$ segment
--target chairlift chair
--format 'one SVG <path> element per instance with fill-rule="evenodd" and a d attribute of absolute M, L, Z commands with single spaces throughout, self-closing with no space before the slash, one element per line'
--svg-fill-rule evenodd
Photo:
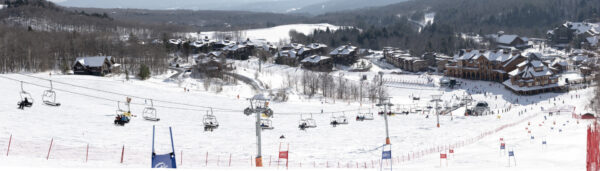
<path fill-rule="evenodd" d="M 56 93 L 53 89 L 52 81 L 50 81 L 50 88 L 49 90 L 45 90 L 42 96 L 42 101 L 43 99 L 44 104 L 51 106 L 60 106 L 61 104 L 57 102 L 56 101 Z"/>
<path fill-rule="evenodd" d="M 359 113 L 359 115 L 357 117 L 357 121 L 371 120 L 375 120 L 374 119 L 373 113 L 369 111 L 368 113 Z"/>
<path fill-rule="evenodd" d="M 157 112 L 155 108 L 153 106 L 153 100 L 150 99 L 150 106 L 145 107 L 142 114 L 144 119 L 150 121 L 158 121 L 161 119 L 157 117 Z M 147 105 L 146 101 L 145 102 Z"/>
<path fill-rule="evenodd" d="M 303 130 L 307 128 L 316 128 L 317 126 L 316 122 L 312 117 L 312 113 L 310 118 L 302 118 L 302 114 L 301 117 L 299 124 L 299 127 L 302 131 Z"/>
<path fill-rule="evenodd" d="M 263 130 L 267 129 L 270 130 L 275 128 L 272 125 L 272 121 L 269 119 L 261 119 L 260 121 L 260 125 L 262 129 Z"/>
<path fill-rule="evenodd" d="M 129 104 L 128 106 L 128 110 L 126 111 L 120 108 L 120 103 L 121 102 L 117 101 L 117 105 L 116 116 L 114 122 L 115 125 L 119 126 L 123 126 L 128 123 L 129 123 L 130 120 L 132 115 L 129 109 Z"/>
<path fill-rule="evenodd" d="M 207 114 L 206 114 L 203 119 L 204 129 L 206 131 L 213 131 L 213 129 L 215 129 L 219 127 L 219 124 L 217 119 L 216 116 L 214 116 L 212 112 L 212 107 L 210 113 L 207 110 Z"/>
<path fill-rule="evenodd" d="M 345 115 L 342 115 L 338 116 L 333 116 L 332 115 L 330 124 L 334 126 L 334 127 L 341 124 L 348 124 L 348 120 L 346 116 Z"/>
<path fill-rule="evenodd" d="M 24 90 L 23 86 L 23 82 L 21 82 L 20 100 L 17 104 L 18 105 L 21 107 L 22 105 L 23 109 L 25 107 L 31 107 L 33 105 L 34 101 L 34 100 L 31 95 L 31 94 L 25 91 Z"/>

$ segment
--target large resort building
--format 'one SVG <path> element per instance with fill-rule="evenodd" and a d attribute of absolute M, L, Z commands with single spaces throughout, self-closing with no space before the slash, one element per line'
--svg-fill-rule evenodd
<path fill-rule="evenodd" d="M 514 71 L 509 72 L 510 79 L 502 83 L 509 89 L 519 94 L 529 95 L 560 90 L 561 86 L 559 82 L 559 75 L 554 72 L 548 65 L 540 60 L 540 58 L 533 54 L 530 54 L 527 60 L 517 65 L 518 68 L 513 70 Z"/>
<path fill-rule="evenodd" d="M 508 50 L 461 50 L 458 54 L 454 56 L 452 61 L 446 64 L 446 68 L 445 75 L 454 77 L 477 80 L 481 80 L 502 82 L 508 79 L 509 77 L 507 73 L 515 69 L 517 65 L 527 59 L 518 52 L 512 52 Z"/>

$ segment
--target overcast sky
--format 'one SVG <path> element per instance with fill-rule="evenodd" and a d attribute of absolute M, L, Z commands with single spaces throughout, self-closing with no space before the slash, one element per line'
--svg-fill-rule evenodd
<path fill-rule="evenodd" d="M 243 10 L 245 5 L 253 5 L 267 2 L 292 3 L 303 6 L 326 1 L 328 0 L 49 0 L 64 6 L 81 7 L 113 8 L 134 8 L 157 9 L 189 9 L 228 10 L 230 9 Z M 268 9 L 268 6 L 264 7 Z"/>

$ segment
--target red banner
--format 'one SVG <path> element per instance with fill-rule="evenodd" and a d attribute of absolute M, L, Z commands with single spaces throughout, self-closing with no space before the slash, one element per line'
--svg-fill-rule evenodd
<path fill-rule="evenodd" d="M 288 151 L 280 151 L 279 154 L 279 158 L 282 159 L 288 159 Z"/>

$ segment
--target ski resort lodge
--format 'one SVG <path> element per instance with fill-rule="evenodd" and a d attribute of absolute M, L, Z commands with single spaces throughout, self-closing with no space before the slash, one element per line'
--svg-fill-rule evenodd
<path fill-rule="evenodd" d="M 90 57 L 77 57 L 72 67 L 74 74 L 83 75 L 95 75 L 100 76 L 111 73 L 120 65 L 116 64 L 113 57 L 111 56 L 94 56 Z"/>
<path fill-rule="evenodd" d="M 517 65 L 518 68 L 513 70 L 509 73 L 510 79 L 503 82 L 504 85 L 509 89 L 518 94 L 529 95 L 562 90 L 561 85 L 559 82 L 559 75 L 554 72 L 547 64 L 541 61 L 541 59 L 534 54 L 530 54 L 527 60 Z"/>
<path fill-rule="evenodd" d="M 448 76 L 469 79 L 502 82 L 510 77 L 507 73 L 515 69 L 517 64 L 524 62 L 526 58 L 519 53 L 506 50 L 466 50 L 461 50 L 458 54 L 454 56 L 452 61 L 446 64 L 446 68 L 445 75 Z"/>

